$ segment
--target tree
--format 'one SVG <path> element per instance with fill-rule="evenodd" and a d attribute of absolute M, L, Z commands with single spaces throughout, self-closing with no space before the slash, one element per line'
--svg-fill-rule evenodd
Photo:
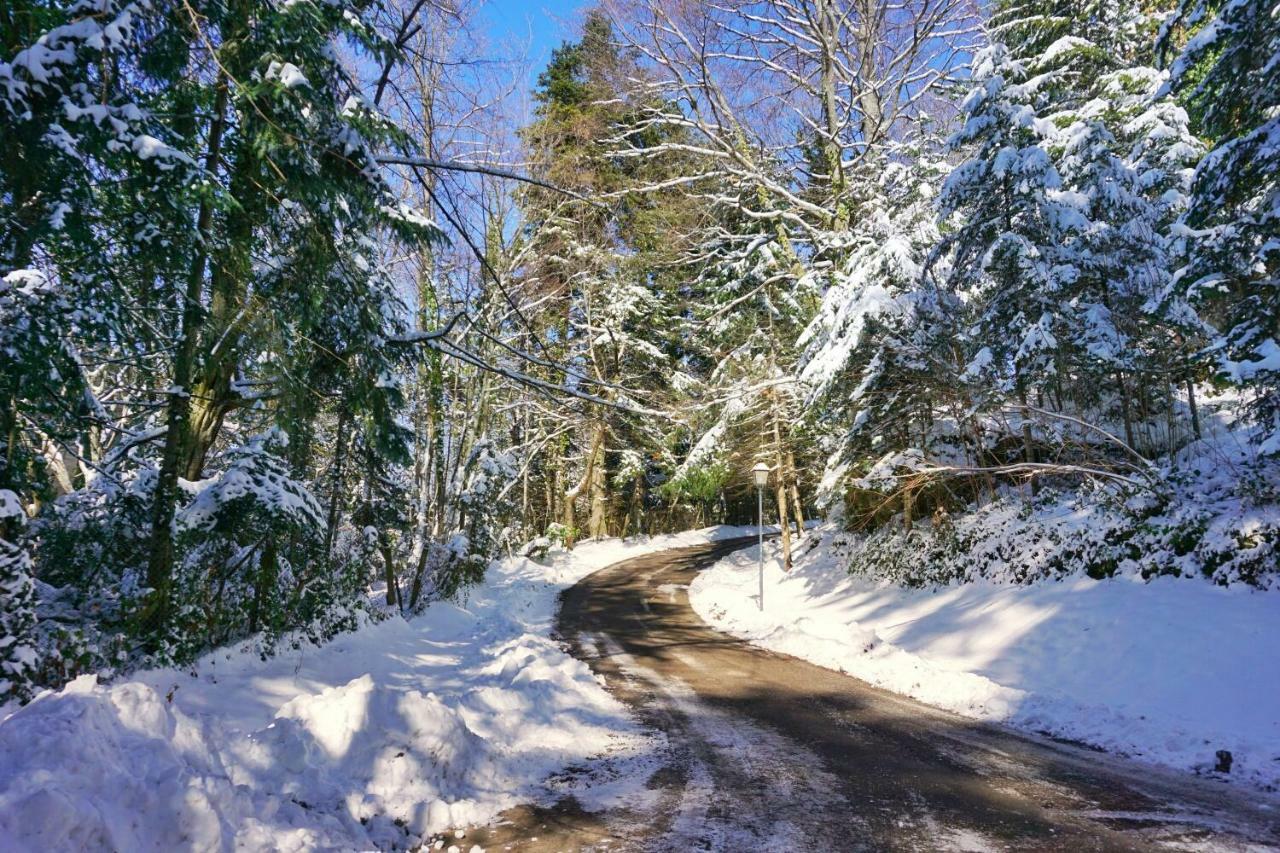
<path fill-rule="evenodd" d="M 932 283 L 943 269 L 924 276 L 926 262 L 940 238 L 934 208 L 936 189 L 947 167 L 916 152 L 911 165 L 886 164 L 877 191 L 863 208 L 864 216 L 850 233 L 844 266 L 830 270 L 821 308 L 802 335 L 799 377 L 806 387 L 809 415 L 825 433 L 826 464 L 820 480 L 819 503 L 838 516 L 846 511 L 844 496 L 851 483 L 887 457 L 907 450 L 935 459 L 952 457 L 956 449 L 945 445 L 956 437 L 946 425 L 948 416 L 963 423 L 967 398 L 956 354 L 962 338 L 957 327 L 963 307 L 955 297 Z"/>
<path fill-rule="evenodd" d="M 1189 2 L 1184 2 L 1162 32 L 1163 45 L 1168 50 L 1177 24 L 1199 27 L 1172 64 L 1169 87 L 1188 104 L 1196 131 L 1211 140 L 1212 148 L 1196 169 L 1189 208 L 1180 225 L 1177 248 L 1182 265 L 1174 275 L 1179 291 L 1222 335 L 1214 353 L 1221 376 L 1249 393 L 1248 415 L 1258 428 L 1257 438 L 1264 454 L 1280 453 L 1280 246 L 1274 237 L 1280 230 L 1280 124 L 1274 108 L 1280 95 L 1280 10 L 1259 0 L 1221 3 Z"/>
<path fill-rule="evenodd" d="M 31 559 L 19 538 L 25 514 L 15 493 L 9 490 L 0 490 L 0 703 L 15 699 L 22 701 L 30 698 L 34 684 L 38 659 L 35 644 L 36 615 L 34 611 L 35 599 Z"/>
<path fill-rule="evenodd" d="M 270 526 L 269 542 L 238 543 L 246 552 L 225 559 L 206 531 L 176 526 L 203 481 L 229 476 L 238 437 L 280 426 L 294 439 L 283 459 L 299 483 L 310 479 L 314 440 L 327 395 L 340 397 L 362 439 L 389 463 L 404 459 L 403 398 L 393 378 L 403 366 L 406 312 L 381 247 L 435 239 L 439 230 L 400 201 L 376 164 L 375 148 L 405 146 L 404 136 L 370 104 L 334 49 L 341 43 L 367 57 L 390 57 L 393 48 L 376 34 L 377 5 L 354 10 L 308 4 L 281 6 L 248 1 L 171 10 L 110 3 L 79 3 L 65 9 L 11 8 L 20 26 L 5 30 L 0 109 L 14 142 L 0 157 L 0 197 L 4 197 L 3 275 L 0 343 L 10 354 L 2 368 L 0 483 L 36 514 L 37 550 L 65 557 L 51 573 L 78 584 L 88 599 L 117 584 L 102 619 L 114 629 L 128 621 L 159 652 L 175 636 L 177 611 L 220 591 L 236 571 L 251 579 L 258 610 L 279 588 L 262 555 L 311 545 L 296 527 Z M 64 551 L 87 511 L 96 523 L 114 516 L 110 567 L 94 563 L 95 542 Z M 184 623 L 193 650 L 224 634 L 214 618 L 203 624 Z M 137 500 L 150 504 L 150 517 L 138 519 Z"/>
<path fill-rule="evenodd" d="M 663 124 L 642 120 L 643 106 L 633 103 L 623 84 L 636 72 L 632 60 L 618 49 L 611 22 L 600 10 L 589 11 L 580 40 L 557 49 L 535 92 L 535 120 L 521 131 L 537 173 L 584 198 L 571 199 L 535 186 L 522 194 L 521 207 L 525 220 L 520 275 L 523 300 L 538 307 L 527 313 L 546 334 L 533 333 L 534 340 L 550 342 L 552 376 L 596 393 L 609 405 L 592 405 L 572 413 L 569 427 L 556 427 L 557 418 L 541 418 L 538 433 L 561 429 L 557 445 L 564 460 L 552 460 L 544 474 L 548 493 L 548 516 L 563 526 L 571 545 L 579 528 L 578 502 L 587 498 L 586 535 L 596 538 L 619 531 L 644 503 L 649 464 L 625 464 L 624 444 L 651 459 L 660 455 L 664 436 L 651 425 L 650 395 L 665 386 L 675 352 L 678 327 L 668 300 L 670 280 L 654 269 L 670 241 L 662 226 L 666 213 L 660 196 L 642 196 L 629 191 L 635 183 L 660 179 L 660 166 L 617 156 L 617 148 L 646 145 L 679 132 Z"/>
<path fill-rule="evenodd" d="M 1013 395 L 1024 407 L 1033 395 L 1044 392 L 1059 370 L 1059 354 L 1071 322 L 1070 291 L 1080 276 L 1079 257 L 1071 245 L 1089 226 L 1076 197 L 1062 192 L 1062 182 L 1046 147 L 1054 128 L 1036 115 L 1032 103 L 1040 78 L 1030 77 L 1004 46 L 997 43 L 975 56 L 974 88 L 964 102 L 965 126 L 951 138 L 954 146 L 972 146 L 972 154 L 946 178 L 939 201 L 942 216 L 957 216 L 958 224 L 942 244 L 951 251 L 949 287 L 967 296 L 975 327 L 975 337 L 987 344 L 975 354 L 969 370 L 991 376 L 1000 392 Z M 1030 428 L 1024 420 L 1023 437 L 1025 462 L 1035 461 Z"/>

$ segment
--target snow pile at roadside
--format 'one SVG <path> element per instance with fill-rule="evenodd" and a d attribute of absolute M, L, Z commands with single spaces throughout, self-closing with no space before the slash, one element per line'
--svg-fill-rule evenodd
<path fill-rule="evenodd" d="M 1131 577 L 1099 581 L 1080 576 L 1023 586 L 981 581 L 931 589 L 906 588 L 847 574 L 828 546 L 835 530 L 825 527 L 809 533 L 792 573 L 784 575 L 776 559 L 766 559 L 765 612 L 757 610 L 757 548 L 736 552 L 698 576 L 690 588 L 691 605 L 708 623 L 762 646 L 844 672 L 884 688 L 963 715 L 1089 743 L 1111 751 L 1198 772 L 1212 772 L 1220 749 L 1233 754 L 1229 777 L 1268 787 L 1280 783 L 1280 592 L 1219 587 L 1197 579 L 1157 578 L 1145 583 Z"/>
<path fill-rule="evenodd" d="M 607 694 L 586 665 L 566 655 L 550 637 L 560 591 L 592 571 L 631 555 L 746 534 L 747 529 L 713 528 L 672 536 L 592 543 L 550 555 L 547 566 L 521 557 L 498 561 L 462 606 L 439 601 L 413 621 L 390 617 L 318 648 L 306 645 L 263 662 L 249 651 L 225 650 L 205 656 L 191 672 L 155 669 L 106 686 L 84 676 L 57 693 L 49 692 L 0 722 L 0 849 L 230 850 L 407 848 L 453 827 L 484 823 L 514 804 L 546 794 L 540 783 L 552 774 L 606 753 L 616 759 L 641 756 L 651 748 L 624 707 Z"/>

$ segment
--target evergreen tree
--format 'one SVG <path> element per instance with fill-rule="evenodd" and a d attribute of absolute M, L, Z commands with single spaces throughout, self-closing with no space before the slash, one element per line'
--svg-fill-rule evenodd
<path fill-rule="evenodd" d="M 1055 128 L 1037 116 L 1032 104 L 1039 80 L 1029 76 L 1003 45 L 996 44 L 981 51 L 975 59 L 975 87 L 964 102 L 965 126 L 951 138 L 954 146 L 973 150 L 969 157 L 948 176 L 939 199 L 943 217 L 956 217 L 957 227 L 943 242 L 951 252 L 950 287 L 970 300 L 976 338 L 985 343 L 972 365 L 996 380 L 999 388 L 1025 404 L 1033 393 L 1044 390 L 1059 368 L 1059 352 L 1071 323 L 1070 292 L 1080 276 L 1080 258 L 1071 245 L 1089 226 L 1075 196 L 1062 192 L 1062 181 L 1046 148 Z M 1028 433 L 1025 454 L 1032 455 Z"/>
<path fill-rule="evenodd" d="M 947 456 L 944 434 L 935 432 L 936 415 L 947 407 L 959 385 L 953 347 L 961 308 L 950 295 L 930 284 L 940 271 L 924 276 L 925 262 L 940 238 L 934 208 L 936 189 L 946 166 L 915 153 L 911 165 L 888 164 L 852 232 L 846 262 L 831 274 L 820 311 L 803 334 L 800 378 L 806 385 L 811 416 L 829 435 L 825 447 L 828 457 L 821 481 L 820 502 L 838 514 L 851 479 L 862 475 L 887 454 L 898 454 L 906 447 L 929 457 Z"/>
<path fill-rule="evenodd" d="M 35 646 L 35 595 L 32 574 L 32 561 L 20 538 L 26 517 L 15 492 L 0 489 L 0 703 L 15 699 L 24 701 L 30 697 L 34 685 L 38 658 Z"/>
<path fill-rule="evenodd" d="M 1212 148 L 1197 167 L 1189 207 L 1179 231 L 1178 252 L 1183 265 L 1176 273 L 1177 288 L 1218 331 L 1222 340 L 1214 354 L 1222 376 L 1248 393 L 1248 414 L 1259 430 L 1258 439 L 1265 454 L 1280 453 L 1280 243 L 1280 116 L 1275 107 L 1280 101 L 1280 9 L 1261 0 L 1210 3 L 1185 2 L 1162 34 L 1167 48 L 1176 23 L 1198 28 L 1172 65 L 1170 86 L 1188 105 L 1196 131 L 1211 140 Z"/>
<path fill-rule="evenodd" d="M 1086 396 L 1078 401 L 1087 405 L 1117 372 L 1143 367 L 1142 357 L 1152 353 L 1154 337 L 1143 324 L 1143 305 L 1160 291 L 1166 262 L 1158 232 L 1158 213 L 1142 192 L 1136 172 L 1119 155 L 1119 145 L 1101 119 L 1081 119 L 1064 130 L 1060 164 L 1061 176 L 1067 188 L 1078 195 L 1088 224 L 1074 239 L 1076 278 L 1067 293 L 1074 315 L 1066 319 L 1072 328 L 1071 335 L 1081 346 L 1075 379 Z"/>
<path fill-rule="evenodd" d="M 521 133 L 541 176 L 592 199 L 566 201 L 563 195 L 536 188 L 522 195 L 528 258 L 521 271 L 526 299 L 541 306 L 534 317 L 562 370 L 556 378 L 598 395 L 613 405 L 591 407 L 573 415 L 578 424 L 559 446 L 562 455 L 576 458 L 572 467 L 553 463 L 545 474 L 556 497 L 548 509 L 572 543 L 580 527 L 577 504 L 585 496 L 588 509 L 584 532 L 594 538 L 623 530 L 648 502 L 650 463 L 638 464 L 623 448 L 647 460 L 661 459 L 666 436 L 644 417 L 625 412 L 647 408 L 651 397 L 665 386 L 678 350 L 678 328 L 670 301 L 672 276 L 657 269 L 671 250 L 666 208 L 661 197 L 626 192 L 635 183 L 661 178 L 664 166 L 625 156 L 625 152 L 677 131 L 667 126 L 638 120 L 643 110 L 627 98 L 625 79 L 636 72 L 633 59 L 619 52 L 609 19 L 599 9 L 588 12 L 581 39 L 557 48 L 535 91 L 536 120 Z"/>
<path fill-rule="evenodd" d="M 37 524 L 41 552 L 65 556 L 51 572 L 97 596 L 105 583 L 118 584 L 102 622 L 144 632 L 156 652 L 178 637 L 188 652 L 226 637 L 216 618 L 182 627 L 182 613 L 225 590 L 233 565 L 252 589 L 255 612 L 283 606 L 286 621 L 302 617 L 270 571 L 255 572 L 291 545 L 300 556 L 317 543 L 294 526 L 273 524 L 266 504 L 245 509 L 241 550 L 233 559 L 217 547 L 213 530 L 179 525 L 199 488 L 178 486 L 232 476 L 236 436 L 282 427 L 295 439 L 283 462 L 300 484 L 316 474 L 309 451 L 326 394 L 340 400 L 355 428 L 390 465 L 405 460 L 404 397 L 394 378 L 404 365 L 407 311 L 386 265 L 386 243 L 411 244 L 439 236 L 433 225 L 401 204 L 376 163 L 375 148 L 405 148 L 405 139 L 363 94 L 339 57 L 339 44 L 382 62 L 392 50 L 376 33 L 377 7 L 236 2 L 172 9 L 102 1 L 62 8 L 13 7 L 0 64 L 0 112 L 12 141 L 0 155 L 0 193 L 6 225 L 0 243 L 0 347 L 9 354 L 0 371 L 0 484 L 34 507 L 67 493 Z M 103 546 L 118 558 L 103 572 L 92 542 L 75 552 L 63 548 L 87 517 L 122 533 Z M 128 402 L 99 399 L 105 387 L 129 387 Z M 234 630 L 255 629 L 264 620 L 248 618 Z M 151 505 L 149 517 L 136 512 L 139 498 Z"/>

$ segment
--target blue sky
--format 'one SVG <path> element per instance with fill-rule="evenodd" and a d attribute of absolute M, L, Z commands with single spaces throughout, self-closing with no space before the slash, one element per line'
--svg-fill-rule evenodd
<path fill-rule="evenodd" d="M 487 23 L 495 47 L 521 53 L 527 45 L 530 67 L 530 85 L 548 62 L 552 49 L 572 35 L 581 9 L 588 5 L 587 0 L 489 0 L 483 7 L 481 19 Z"/>

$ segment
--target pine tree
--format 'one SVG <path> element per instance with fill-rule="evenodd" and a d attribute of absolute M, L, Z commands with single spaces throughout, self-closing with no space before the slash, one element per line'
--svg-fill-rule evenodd
<path fill-rule="evenodd" d="M 824 447 L 828 455 L 818 500 L 837 514 L 844 512 L 843 495 L 850 482 L 885 457 L 909 449 L 930 457 L 948 455 L 933 427 L 936 413 L 945 408 L 959 383 L 951 347 L 958 331 L 951 326 L 961 313 L 953 298 L 930 283 L 942 270 L 924 274 L 925 263 L 940 238 L 934 211 L 936 189 L 946 165 L 932 161 L 917 151 L 911 165 L 887 164 L 850 235 L 847 259 L 832 275 L 824 294 L 822 308 L 803 334 L 800 379 L 806 384 L 811 415 L 829 435 Z"/>
<path fill-rule="evenodd" d="M 1081 370 L 1094 378 L 1076 377 L 1083 389 L 1106 386 L 1106 377 L 1138 366 L 1143 352 L 1152 352 L 1151 333 L 1139 326 L 1143 305 L 1160 291 L 1166 263 L 1158 231 L 1159 215 L 1141 190 L 1137 173 L 1121 158 L 1119 145 L 1101 119 L 1081 119 L 1063 131 L 1063 148 L 1059 167 L 1065 186 L 1080 197 L 1082 210 L 1089 224 L 1075 238 L 1077 276 L 1067 294 L 1075 313 L 1073 338 L 1081 342 Z"/>
<path fill-rule="evenodd" d="M 0 703 L 15 699 L 22 701 L 29 699 L 34 685 L 37 658 L 35 636 L 36 625 L 34 584 L 32 577 L 32 561 L 21 539 L 21 528 L 27 518 L 17 496 L 12 490 L 0 490 Z"/>
<path fill-rule="evenodd" d="M 1187 0 L 1162 34 L 1167 48 L 1176 24 L 1198 28 L 1172 65 L 1170 87 L 1187 103 L 1195 129 L 1214 145 L 1197 167 L 1189 208 L 1180 227 L 1178 248 L 1182 264 L 1175 281 L 1182 294 L 1222 335 L 1216 354 L 1220 375 L 1248 393 L 1248 415 L 1258 428 L 1258 439 L 1264 454 L 1280 453 L 1280 240 L 1280 115 L 1280 8 L 1263 0 L 1234 0 L 1220 4 Z"/>
<path fill-rule="evenodd" d="M 217 587 L 216 545 L 200 530 L 175 527 L 190 497 L 177 483 L 227 475 L 229 436 L 283 427 L 293 440 L 285 460 L 299 483 L 319 473 L 309 452 L 319 423 L 337 406 L 347 410 L 352 428 L 390 465 L 407 460 L 403 394 L 396 381 L 411 345 L 398 283 L 387 271 L 387 247 L 436 239 L 439 229 L 403 204 L 378 167 L 375 150 L 407 148 L 405 137 L 361 92 L 338 47 L 384 62 L 394 51 L 376 32 L 377 5 L 207 3 L 181 10 L 94 0 L 63 9 L 6 8 L 21 25 L 5 29 L 0 78 L 0 118 L 13 133 L 0 156 L 0 194 L 8 227 L 0 229 L 0 348 L 9 354 L 0 366 L 0 483 L 34 506 L 102 478 L 95 499 L 120 505 L 93 507 L 93 514 L 137 521 L 136 500 L 149 500 L 151 516 L 109 547 L 120 559 L 101 572 L 90 546 L 73 555 L 62 549 L 85 501 L 48 513 L 47 543 L 71 559 L 49 571 L 135 589 L 140 571 L 152 593 L 131 628 L 157 638 L 169 635 L 173 616 Z M 297 529 L 276 526 L 251 554 L 303 545 Z M 104 621 L 123 620 L 137 598 L 116 591 Z M 130 387 L 128 404 L 97 399 L 105 376 L 108 387 Z M 225 634 L 212 622 L 196 645 Z M 143 552 L 130 540 L 147 535 L 152 539 Z"/>
<path fill-rule="evenodd" d="M 580 525 L 591 538 L 622 531 L 646 502 L 651 464 L 626 464 L 625 448 L 651 461 L 662 457 L 665 434 L 626 409 L 644 409 L 666 384 L 679 343 L 670 301 L 671 273 L 657 270 L 672 250 L 664 197 L 626 192 L 637 183 L 663 179 L 664 164 L 623 156 L 625 152 L 678 131 L 658 123 L 641 121 L 641 106 L 630 101 L 624 81 L 637 72 L 633 60 L 618 50 L 610 21 L 599 9 L 587 14 L 581 39 L 557 48 L 535 91 L 536 119 L 521 133 L 541 176 L 597 201 L 592 204 L 536 188 L 521 194 L 527 260 L 521 271 L 525 299 L 541 306 L 533 318 L 556 361 L 565 368 L 554 379 L 592 392 L 611 403 L 574 413 L 575 429 L 560 442 L 560 453 L 573 464 L 552 463 L 544 474 L 555 497 L 547 511 L 573 543 Z M 581 525 L 577 506 L 584 497 L 588 508 L 585 523 Z"/>
<path fill-rule="evenodd" d="M 1168 7 L 1167 0 L 1147 4 L 1134 0 L 997 0 L 991 10 L 988 26 L 994 41 L 1007 45 L 1014 59 L 1026 63 L 1036 74 L 1052 70 L 1069 79 L 1067 90 L 1058 89 L 1057 94 L 1089 92 L 1105 72 L 1151 63 L 1155 33 Z"/>
<path fill-rule="evenodd" d="M 804 270 L 788 233 L 779 225 L 727 207 L 715 235 L 704 248 L 702 273 L 695 285 L 697 305 L 693 319 L 703 338 L 707 366 L 702 393 L 715 401 L 694 424 L 696 437 L 675 477 L 697 484 L 707 471 L 727 467 L 733 476 L 730 486 L 743 495 L 749 485 L 749 471 L 757 461 L 770 465 L 775 512 L 783 529 L 783 561 L 788 569 L 791 561 L 789 524 L 803 522 L 803 500 L 796 459 L 805 457 L 805 437 L 800 427 L 801 393 L 793 372 L 797 356 L 795 342 L 817 306 L 816 281 L 802 275 Z M 762 195 L 755 201 L 766 209 L 770 205 Z"/>
<path fill-rule="evenodd" d="M 969 157 L 948 176 L 939 199 L 943 217 L 956 217 L 957 227 L 943 243 L 951 253 L 950 287 L 970 300 L 977 338 L 985 343 L 982 368 L 1023 404 L 1055 375 L 1060 337 L 1070 327 L 1069 291 L 1080 275 L 1079 259 L 1070 244 L 1089 226 L 1074 196 L 1062 193 L 1062 182 L 1047 148 L 1055 128 L 1037 116 L 1032 105 L 1039 79 L 1029 76 L 1003 45 L 996 44 L 978 53 L 974 68 L 975 87 L 964 102 L 966 124 L 951 140 L 954 147 L 973 150 Z M 1028 436 L 1026 456 L 1032 455 Z"/>

